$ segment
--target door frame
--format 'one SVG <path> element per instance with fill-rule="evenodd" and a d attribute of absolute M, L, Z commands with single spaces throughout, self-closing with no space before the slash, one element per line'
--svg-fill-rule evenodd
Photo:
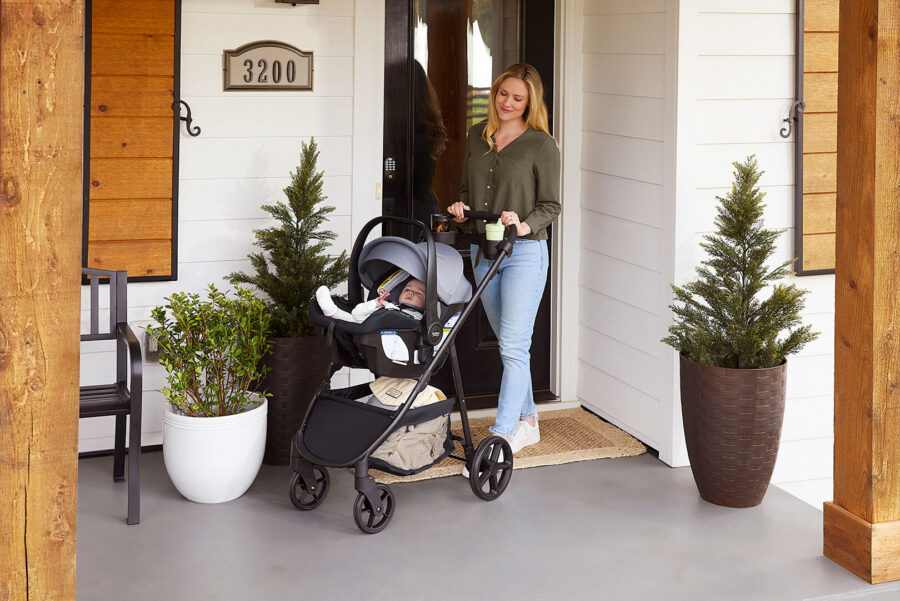
<path fill-rule="evenodd" d="M 581 61 L 582 35 L 580 24 L 582 0 L 557 0 L 556 13 L 555 65 L 553 114 L 562 158 L 562 206 L 551 244 L 551 283 L 550 385 L 552 393 L 561 401 L 577 401 L 579 296 L 563 291 L 577 291 L 580 253 L 580 218 L 581 94 L 566 94 L 566 88 L 581 90 Z M 381 160 L 383 143 L 385 0 L 355 0 L 353 167 L 351 230 L 353 240 L 366 222 L 382 214 Z M 377 228 L 373 235 L 381 235 Z"/>
<path fill-rule="evenodd" d="M 552 107 L 561 154 L 561 212 L 557 221 L 551 247 L 551 389 L 561 401 L 577 401 L 577 386 L 579 366 L 579 281 L 581 222 L 580 215 L 581 193 L 581 160 L 582 132 L 581 128 L 582 96 L 583 0 L 557 0 L 556 18 L 554 103 Z"/>
<path fill-rule="evenodd" d="M 354 59 L 352 154 L 351 236 L 353 241 L 365 224 L 373 218 L 381 216 L 382 199 L 381 164 L 383 141 L 384 73 L 384 38 L 385 0 L 355 0 L 354 13 Z M 372 231 L 372 236 L 381 236 L 380 224 Z"/>

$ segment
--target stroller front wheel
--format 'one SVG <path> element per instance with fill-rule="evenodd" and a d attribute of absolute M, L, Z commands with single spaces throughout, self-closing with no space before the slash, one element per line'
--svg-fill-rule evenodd
<path fill-rule="evenodd" d="M 489 436 L 478 445 L 473 458 L 469 479 L 473 493 L 480 498 L 487 501 L 491 501 L 497 498 L 505 491 L 511 477 L 513 468 L 513 455 L 509 443 L 505 438 L 498 436 Z"/>
<path fill-rule="evenodd" d="M 378 483 L 376 486 L 382 506 L 382 511 L 378 512 L 374 510 L 368 500 L 363 493 L 359 493 L 354 505 L 354 517 L 356 524 L 361 531 L 365 533 L 372 534 L 382 531 L 388 524 L 393 516 L 394 508 L 394 498 L 391 489 L 385 484 Z"/>
<path fill-rule="evenodd" d="M 312 468 L 315 479 L 312 490 L 309 490 L 298 472 L 294 472 L 291 479 L 289 493 L 292 502 L 296 508 L 305 511 L 313 510 L 319 506 L 324 500 L 329 490 L 330 484 L 330 477 L 326 468 L 318 465 L 313 465 Z"/>

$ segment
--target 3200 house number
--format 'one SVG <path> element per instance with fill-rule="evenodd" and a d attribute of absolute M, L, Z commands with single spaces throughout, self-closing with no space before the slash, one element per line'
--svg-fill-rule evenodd
<path fill-rule="evenodd" d="M 269 40 L 250 43 L 233 50 L 224 50 L 223 55 L 223 90 L 265 90 L 274 91 L 297 90 L 312 90 L 313 62 L 313 53 L 301 50 L 284 42 Z"/>
<path fill-rule="evenodd" d="M 252 59 L 247 59 L 243 62 L 246 71 L 243 77 L 243 81 L 249 83 L 269 83 L 269 67 L 267 59 L 259 59 L 255 66 Z M 283 70 L 281 60 L 273 60 L 270 71 L 272 82 L 276 84 L 281 83 Z M 284 73 L 287 83 L 294 83 L 296 76 L 296 64 L 294 60 L 288 60 L 284 69 Z M 254 68 L 258 71 L 254 75 Z"/>

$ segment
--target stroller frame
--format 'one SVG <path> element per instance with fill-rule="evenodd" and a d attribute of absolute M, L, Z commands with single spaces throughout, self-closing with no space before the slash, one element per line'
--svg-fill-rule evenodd
<path fill-rule="evenodd" d="M 358 528 L 368 533 L 380 532 L 386 526 L 393 514 L 393 496 L 387 485 L 377 484 L 369 472 L 369 457 L 400 424 L 417 397 L 429 383 L 433 374 L 449 357 L 455 391 L 455 405 L 460 413 L 463 437 L 451 434 L 451 439 L 462 443 L 464 457 L 452 456 L 465 462 L 470 474 L 469 480 L 474 493 L 484 500 L 494 500 L 504 491 L 511 475 L 513 456 L 507 440 L 498 436 L 490 436 L 482 441 L 477 450 L 472 440 L 455 341 L 462 325 L 474 310 L 483 292 L 506 257 L 511 256 L 516 238 L 516 226 L 507 226 L 505 238 L 497 243 L 497 257 L 463 309 L 456 324 L 441 343 L 443 328 L 437 309 L 435 243 L 431 231 L 420 221 L 400 217 L 382 216 L 370 220 L 359 233 L 352 252 L 349 282 L 349 299 L 353 305 L 361 301 L 361 284 L 357 267 L 360 254 L 372 229 L 382 222 L 390 221 L 420 228 L 425 234 L 427 249 L 426 303 L 423 330 L 423 339 L 432 352 L 415 386 L 405 402 L 396 410 L 391 422 L 370 446 L 358 456 L 348 461 L 336 461 L 318 456 L 306 446 L 304 436 L 308 421 L 320 396 L 330 382 L 330 378 L 341 366 L 332 359 L 328 373 L 316 391 L 292 443 L 291 456 L 292 477 L 290 495 L 295 507 L 304 510 L 314 509 L 324 500 L 329 484 L 326 467 L 344 468 L 353 466 L 355 473 L 355 488 L 359 493 L 354 511 Z M 500 215 L 475 211 L 465 211 L 465 217 L 494 221 L 499 220 Z M 296 486 L 313 497 L 313 502 L 299 503 L 295 494 Z M 334 323 L 328 326 L 329 353 L 332 349 Z M 368 523 L 362 523 L 360 514 L 364 511 L 371 513 Z M 480 465 L 484 460 L 485 473 L 473 468 Z M 380 517 L 379 523 L 373 527 L 373 517 Z M 488 491 L 482 490 L 486 482 L 490 487 Z"/>

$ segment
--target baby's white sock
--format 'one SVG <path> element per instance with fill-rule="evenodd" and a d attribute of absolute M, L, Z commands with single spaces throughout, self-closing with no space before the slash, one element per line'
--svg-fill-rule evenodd
<path fill-rule="evenodd" d="M 338 311 L 338 309 L 331 297 L 330 292 L 325 286 L 320 286 L 316 292 L 316 299 L 324 315 L 328 317 L 333 317 Z"/>

